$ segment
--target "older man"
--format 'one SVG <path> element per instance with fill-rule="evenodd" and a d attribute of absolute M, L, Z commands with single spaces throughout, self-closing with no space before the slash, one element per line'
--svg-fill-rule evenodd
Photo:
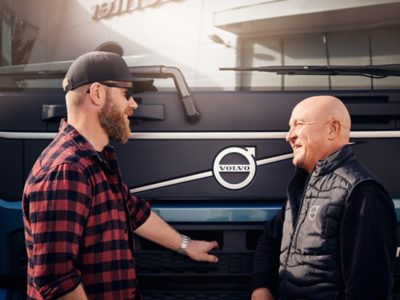
<path fill-rule="evenodd" d="M 217 262 L 217 257 L 207 253 L 218 246 L 216 242 L 196 241 L 181 235 L 150 210 L 148 203 L 131 195 L 128 188 L 122 181 L 115 153 L 109 141 L 127 142 L 130 132 L 129 117 L 138 106 L 132 96 L 133 87 L 133 79 L 124 60 L 116 54 L 101 52 L 91 52 L 78 57 L 69 68 L 63 83 L 66 94 L 67 120 L 63 120 L 58 134 L 37 160 L 26 182 L 23 198 L 23 211 L 28 259 L 28 299 L 37 299 L 140 299 L 136 281 L 133 242 L 133 234 L 139 235 L 170 249 L 200 261 Z"/>
<path fill-rule="evenodd" d="M 296 172 L 288 187 L 288 198 L 281 212 L 267 225 L 258 245 L 254 260 L 252 300 L 290 299 L 390 299 L 393 282 L 392 269 L 394 264 L 396 245 L 396 217 L 393 203 L 390 196 L 381 183 L 356 159 L 349 144 L 349 136 L 351 123 L 349 114 L 345 106 L 339 99 L 329 96 L 315 96 L 302 101 L 293 109 L 289 124 L 290 128 L 286 138 L 293 150 L 293 163 L 296 167 Z"/>

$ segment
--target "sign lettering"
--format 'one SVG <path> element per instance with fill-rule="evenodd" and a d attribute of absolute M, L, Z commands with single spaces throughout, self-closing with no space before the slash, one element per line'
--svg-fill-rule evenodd
<path fill-rule="evenodd" d="M 100 4 L 96 4 L 94 11 L 93 19 L 97 21 L 103 19 L 107 19 L 111 18 L 115 16 L 119 16 L 127 13 L 131 13 L 135 11 L 141 11 L 151 7 L 155 8 L 166 3 L 171 2 L 178 2 L 183 0 L 110 0 Z"/>

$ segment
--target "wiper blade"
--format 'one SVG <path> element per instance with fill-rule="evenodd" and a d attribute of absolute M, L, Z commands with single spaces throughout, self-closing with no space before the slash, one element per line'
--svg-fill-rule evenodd
<path fill-rule="evenodd" d="M 248 71 L 271 72 L 283 75 L 340 75 L 363 76 L 371 78 L 384 78 L 390 76 L 400 76 L 400 64 L 389 64 L 387 65 L 361 66 L 272 66 L 250 67 L 243 67 L 223 68 L 219 68 L 223 71 L 229 70 L 236 71 Z"/>

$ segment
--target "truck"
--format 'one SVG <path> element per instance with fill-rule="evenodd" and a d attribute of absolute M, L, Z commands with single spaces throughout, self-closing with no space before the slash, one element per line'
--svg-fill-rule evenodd
<path fill-rule="evenodd" d="M 392 41 L 400 32 L 398 24 L 386 23 L 377 28 L 362 23 L 347 29 L 330 27 L 322 29 L 313 24 L 314 30 L 299 33 L 287 32 L 264 33 L 260 39 L 253 34 L 241 36 L 238 28 L 221 21 L 232 9 L 212 9 L 219 32 L 208 37 L 212 53 L 202 48 L 204 40 L 200 38 L 196 67 L 186 65 L 163 52 L 156 54 L 143 46 L 135 47 L 134 42 L 141 39 L 127 38 L 125 24 L 133 24 L 123 16 L 134 16 L 143 21 L 141 13 L 149 13 L 152 20 L 158 12 L 185 8 L 187 13 L 200 7 L 206 12 L 212 1 L 106 1 L 102 4 L 94 0 L 92 20 L 83 23 L 84 1 L 2 2 L 1 11 L 2 32 L 0 82 L 0 299 L 25 299 L 27 264 L 21 206 L 21 197 L 24 183 L 35 160 L 56 134 L 62 118 L 67 116 L 61 82 L 72 60 L 80 52 L 94 50 L 111 51 L 123 55 L 142 92 L 133 95 L 140 106 L 131 118 L 131 135 L 127 145 L 114 144 L 120 164 L 123 179 L 134 195 L 149 200 L 153 210 L 180 232 L 196 239 L 217 241 L 220 247 L 213 252 L 220 258 L 218 264 L 196 262 L 135 236 L 136 265 L 139 285 L 145 299 L 224 299 L 241 300 L 250 298 L 252 260 L 263 225 L 272 219 L 285 201 L 287 184 L 293 174 L 292 151 L 285 140 L 291 109 L 305 97 L 324 94 L 336 96 L 344 102 L 352 118 L 351 141 L 355 154 L 384 184 L 393 198 L 397 215 L 400 221 L 399 151 L 400 147 L 400 62 L 398 43 Z M 341 7 L 347 13 L 361 12 L 395 14 L 400 1 L 385 1 L 368 5 L 350 1 L 355 7 Z M 98 33 L 109 25 L 111 29 L 105 40 L 80 39 L 75 45 L 69 35 Z M 62 20 L 59 30 L 71 46 L 66 50 L 65 41 L 52 35 L 46 40 L 40 33 L 47 30 L 54 33 L 53 14 Z M 307 18 L 316 22 L 321 15 L 333 16 L 337 11 L 326 9 L 318 13 L 303 12 Z M 399 273 L 396 264 L 394 298 L 400 299 Z M 39 7 L 36 19 L 28 13 L 33 4 Z M 232 43 L 226 29 L 238 34 L 239 38 Z M 264 1 L 250 1 L 256 10 L 264 5 Z M 215 67 L 208 74 L 202 65 L 207 62 Z M 191 51 L 191 47 L 174 40 L 178 47 Z M 72 11 L 80 16 L 74 21 L 69 20 Z M 85 33 L 73 31 L 79 22 L 85 24 L 77 28 Z M 48 12 L 49 20 L 43 20 L 42 11 Z M 337 46 L 340 41 L 346 41 L 341 48 Z M 243 25 L 255 24 L 253 19 Z M 233 59 L 227 56 L 235 52 Z M 139 54 L 150 53 L 149 57 Z"/>

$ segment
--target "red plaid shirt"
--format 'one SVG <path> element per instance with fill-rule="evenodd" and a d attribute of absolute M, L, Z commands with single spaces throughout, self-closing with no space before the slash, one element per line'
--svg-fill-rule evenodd
<path fill-rule="evenodd" d="M 63 121 L 58 135 L 44 151 L 34 165 L 25 185 L 23 197 L 23 209 L 28 262 L 28 299 L 54 299 L 72 291 L 81 283 L 90 299 L 136 299 L 136 276 L 133 253 L 130 246 L 128 230 L 134 230 L 144 223 L 150 214 L 150 204 L 131 195 L 126 185 L 122 183 L 119 169 L 113 147 L 107 146 L 100 156 L 92 146 L 70 125 Z M 128 214 L 129 222 L 125 221 Z"/>

